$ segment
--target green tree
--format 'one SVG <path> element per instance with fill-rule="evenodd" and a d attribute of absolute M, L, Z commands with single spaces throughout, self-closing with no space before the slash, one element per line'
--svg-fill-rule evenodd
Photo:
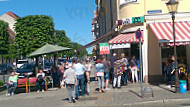
<path fill-rule="evenodd" d="M 55 37 L 54 36 L 54 25 L 52 17 L 43 15 L 36 15 L 32 16 L 28 16 L 16 19 L 15 29 L 17 33 L 16 34 L 15 43 L 14 41 L 14 46 L 15 46 L 17 50 L 16 50 L 19 56 L 21 55 L 25 57 L 26 56 L 37 49 L 41 47 L 47 43 L 53 44 L 54 42 Z"/>
<path fill-rule="evenodd" d="M 82 49 L 80 48 L 84 46 L 75 42 L 72 42 L 72 46 L 73 50 L 72 50 L 74 55 L 77 57 L 83 57 L 83 56 L 88 54 L 89 53 L 85 50 L 87 49 Z"/>
<path fill-rule="evenodd" d="M 8 53 L 9 39 L 9 34 L 7 29 L 8 27 L 8 23 L 1 20 L 0 21 L 0 54 L 3 56 L 3 54 L 7 54 Z M 2 64 L 3 62 L 3 58 L 2 59 Z"/>
<path fill-rule="evenodd" d="M 71 44 L 71 40 L 66 36 L 66 32 L 63 30 L 56 30 L 55 33 L 56 33 L 55 38 L 55 44 L 57 44 L 59 46 L 67 47 L 68 48 L 72 48 Z M 67 51 L 66 51 L 59 54 L 60 57 L 62 55 L 60 54 L 65 55 L 67 56 L 65 57 L 71 57 L 71 50 Z"/>

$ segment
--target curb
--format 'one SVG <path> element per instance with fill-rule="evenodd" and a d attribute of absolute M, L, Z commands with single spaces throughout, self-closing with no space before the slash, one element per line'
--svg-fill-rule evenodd
<path fill-rule="evenodd" d="M 146 101 L 142 102 L 144 101 L 140 102 L 137 102 L 133 103 L 123 104 L 123 106 L 132 106 L 137 105 L 150 104 L 167 104 L 172 103 L 183 102 L 190 101 L 190 98 L 185 98 L 181 99 L 170 99 L 156 100 L 150 101 Z"/>

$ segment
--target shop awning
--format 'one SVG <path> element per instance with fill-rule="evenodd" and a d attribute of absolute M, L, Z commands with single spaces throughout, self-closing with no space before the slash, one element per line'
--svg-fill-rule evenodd
<path fill-rule="evenodd" d="M 162 23 L 157 23 L 149 24 L 154 33 L 158 39 L 160 44 L 166 44 L 172 46 L 173 44 L 173 26 L 171 22 L 164 22 Z M 184 22 L 176 22 L 175 25 L 176 41 L 176 45 L 185 45 L 190 43 L 190 22 L 186 21 L 182 21 Z"/>
<path fill-rule="evenodd" d="M 120 34 L 111 40 L 110 39 L 109 44 L 116 44 L 129 43 L 138 43 L 139 41 L 140 40 L 136 38 L 136 36 L 135 31 L 134 33 Z M 143 40 L 143 30 L 142 32 L 142 42 Z"/>

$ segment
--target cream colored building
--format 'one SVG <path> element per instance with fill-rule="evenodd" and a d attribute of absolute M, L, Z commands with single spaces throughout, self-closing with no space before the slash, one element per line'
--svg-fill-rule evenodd
<path fill-rule="evenodd" d="M 98 11 L 98 23 L 100 27 L 99 30 L 99 39 L 95 42 L 86 45 L 87 47 L 91 45 L 97 44 L 100 42 L 109 42 L 111 46 L 112 44 L 119 45 L 129 44 L 128 48 L 121 48 L 110 50 L 113 52 L 117 52 L 119 56 L 119 53 L 126 52 L 129 57 L 134 54 L 138 54 L 138 41 L 131 37 L 129 41 L 125 39 L 132 35 L 134 37 L 136 30 L 140 28 L 143 34 L 142 56 L 143 58 L 143 76 L 144 82 L 154 82 L 162 80 L 162 68 L 163 68 L 162 64 L 168 56 L 172 55 L 172 46 L 168 46 L 173 44 L 172 25 L 170 22 L 172 21 L 171 16 L 168 11 L 166 4 L 165 3 L 169 0 L 96 0 Z M 177 41 L 179 45 L 177 49 L 178 53 L 184 54 L 178 57 L 183 58 L 188 66 L 190 63 L 190 45 L 188 45 L 190 41 L 190 5 L 189 7 L 190 1 L 188 0 L 179 0 L 178 12 L 176 14 L 176 36 L 178 39 Z M 133 23 L 133 18 L 141 19 L 144 18 L 142 22 L 137 23 Z M 122 25 L 117 25 L 118 20 L 122 20 Z M 133 44 L 136 44 L 136 50 L 131 48 Z M 183 48 L 184 52 L 178 52 Z M 115 33 L 110 32 L 115 29 Z M 168 50 L 168 55 L 163 53 L 165 52 L 167 53 Z M 181 46 L 182 43 L 185 46 Z M 121 38 L 125 36 L 125 38 Z"/>

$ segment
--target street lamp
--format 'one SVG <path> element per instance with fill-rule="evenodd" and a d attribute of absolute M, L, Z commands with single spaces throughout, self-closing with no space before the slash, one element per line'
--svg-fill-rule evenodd
<path fill-rule="evenodd" d="M 179 81 L 177 69 L 177 61 L 176 46 L 176 42 L 175 27 L 175 14 L 177 11 L 178 6 L 179 2 L 175 0 L 170 0 L 166 3 L 169 13 L 171 13 L 172 17 L 173 27 L 173 32 L 174 46 L 174 53 L 175 61 L 174 59 L 175 71 L 175 90 L 177 94 L 179 91 Z"/>

